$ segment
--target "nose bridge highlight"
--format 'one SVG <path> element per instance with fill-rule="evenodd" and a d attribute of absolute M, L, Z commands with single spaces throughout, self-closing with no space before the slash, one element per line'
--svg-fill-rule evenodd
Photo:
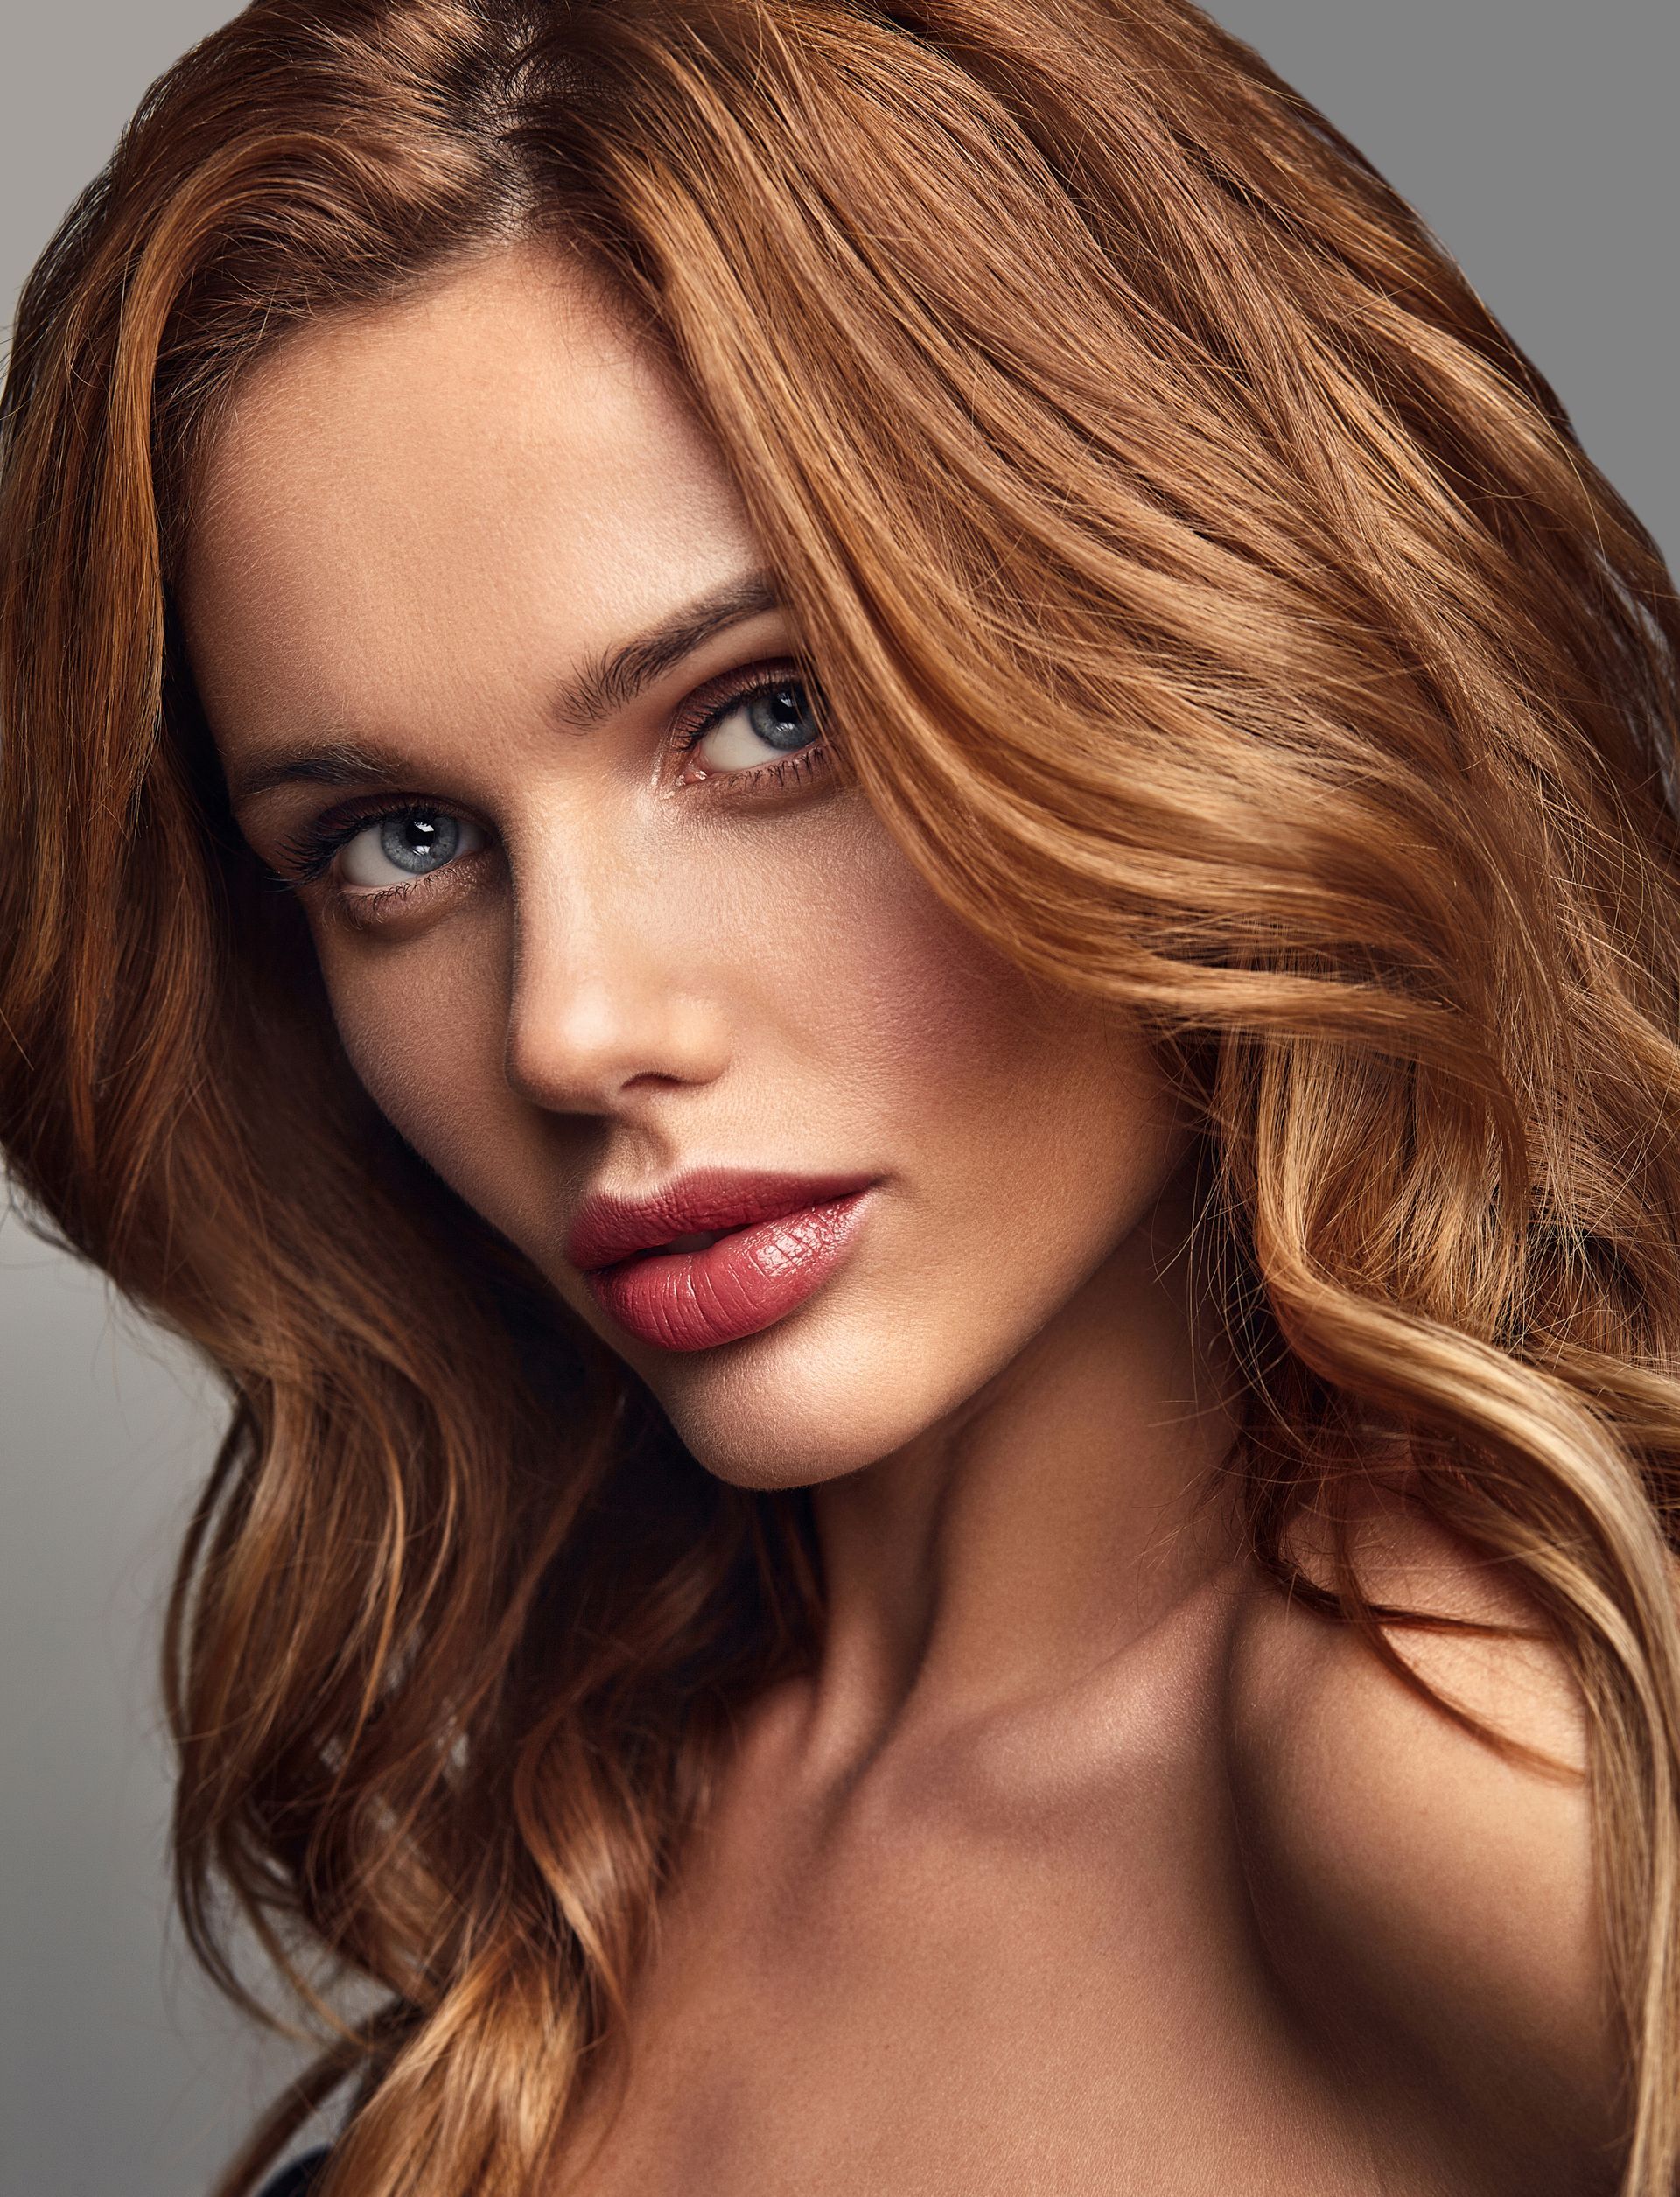
<path fill-rule="evenodd" d="M 725 1046 L 723 1004 L 696 990 L 696 962 L 684 949 L 686 933 L 671 920 L 670 897 L 628 862 L 604 857 L 559 886 L 551 885 L 522 903 L 516 924 L 506 1046 L 506 1072 L 509 1084 L 541 1105 L 558 1110 L 606 1111 L 638 1077 L 702 1083 L 721 1072 Z"/>

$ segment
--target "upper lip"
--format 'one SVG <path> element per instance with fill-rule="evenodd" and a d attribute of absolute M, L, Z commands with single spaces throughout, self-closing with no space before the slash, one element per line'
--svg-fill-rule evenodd
<path fill-rule="evenodd" d="M 574 1218 L 564 1249 L 569 1262 L 583 1272 L 598 1270 L 686 1234 L 733 1229 L 836 1200 L 867 1187 L 877 1177 L 858 1173 L 806 1174 L 716 1167 L 691 1171 L 648 1195 L 634 1199 L 599 1191 L 585 1198 Z"/>

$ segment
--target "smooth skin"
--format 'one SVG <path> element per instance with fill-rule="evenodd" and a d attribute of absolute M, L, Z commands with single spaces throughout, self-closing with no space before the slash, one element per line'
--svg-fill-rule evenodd
<path fill-rule="evenodd" d="M 1583 1781 L 1510 1763 L 1421 1703 L 1339 1629 L 1289 1606 L 1253 1574 L 1220 1469 L 1233 1434 L 1227 1377 L 1185 1250 L 1194 1130 L 1144 1043 L 1106 1011 L 1048 995 L 950 917 L 816 745 L 776 749 L 741 687 L 798 678 L 797 646 L 720 456 L 655 353 L 590 276 L 536 245 L 498 246 L 397 303 L 312 325 L 258 363 L 211 453 L 181 595 L 192 661 L 242 830 L 261 860 L 298 885 L 349 1060 L 396 1127 L 649 1384 L 702 1467 L 743 1486 L 811 1485 L 833 1606 L 820 1671 L 753 1705 L 714 1811 L 664 1903 L 624 2050 L 590 2093 L 552 2183 L 581 2197 L 1222 2192 L 1530 2197 L 1612 2189 L 1619 2047 L 1606 2010 Z M 561 1247 L 587 1192 L 646 1193 L 694 1166 L 872 1172 L 856 1249 L 813 1298 L 757 1336 L 686 1354 L 637 1342 L 598 1308 Z M 1468 1706 L 1579 1770 L 1582 1706 L 1558 1659 L 1540 1646 L 1404 1634 L 1403 1652 Z M 1362 1547 L 1375 1595 L 1474 1614 L 1525 1614 L 1469 1555 L 1394 1506 L 1371 1511 Z M 418 875 L 387 850 L 432 846 Z"/>

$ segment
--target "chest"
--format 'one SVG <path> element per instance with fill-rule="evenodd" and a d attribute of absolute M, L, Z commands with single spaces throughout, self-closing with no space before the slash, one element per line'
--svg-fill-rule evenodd
<path fill-rule="evenodd" d="M 944 2197 L 992 2192 L 1209 2192 L 1252 2184 L 1256 2152 L 1276 2161 L 1278 2187 L 1340 2197 L 1374 2187 L 1362 2141 L 1275 2004 L 1248 1927 L 1241 1872 L 1214 1797 L 1183 1774 L 1145 1781 L 1117 1805 L 1054 1807 L 858 1826 L 829 1838 L 738 1829 L 704 1848 L 668 1911 L 634 2006 L 620 2110 L 609 2127 L 605 2085 L 567 2152 L 573 2163 L 600 2148 L 568 2190 L 586 2197 L 724 2197 L 776 2188 L 835 2197 L 875 2189 Z"/>

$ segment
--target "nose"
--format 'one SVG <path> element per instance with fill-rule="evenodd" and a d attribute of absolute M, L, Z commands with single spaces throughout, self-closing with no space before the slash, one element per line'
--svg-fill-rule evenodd
<path fill-rule="evenodd" d="M 723 1072 L 729 1051 L 726 1004 L 705 982 L 671 903 L 645 875 L 621 868 L 618 878 L 572 877 L 564 892 L 545 892 L 518 910 L 505 1057 L 506 1080 L 517 1093 L 550 1111 L 601 1115 L 619 1111 L 638 1092 L 709 1082 Z"/>

